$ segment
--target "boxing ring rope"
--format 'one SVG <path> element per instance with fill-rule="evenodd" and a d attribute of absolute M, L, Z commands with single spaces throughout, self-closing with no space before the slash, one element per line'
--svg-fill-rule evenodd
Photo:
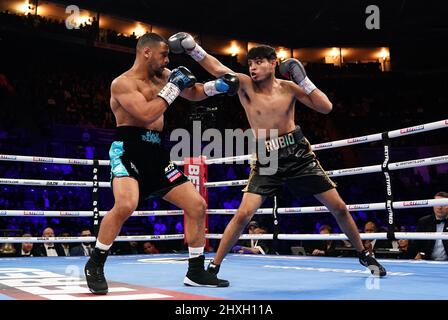
<path fill-rule="evenodd" d="M 87 159 L 81 159 L 59 158 L 45 157 L 9 155 L 0 154 L 0 161 L 32 162 L 37 163 L 67 164 L 78 165 L 93 165 L 95 160 Z M 378 133 L 365 136 L 361 136 L 353 138 L 339 140 L 313 145 L 311 147 L 313 151 L 335 148 L 378 141 L 382 140 L 382 133 Z M 394 138 L 402 136 L 411 135 L 448 127 L 448 119 L 438 121 L 421 125 L 394 130 L 388 132 L 390 138 Z M 205 164 L 222 164 L 231 163 L 239 161 L 246 161 L 251 159 L 252 155 L 244 155 L 238 156 L 224 158 L 210 159 L 205 160 Z M 106 166 L 110 164 L 110 160 L 98 160 L 100 166 Z M 186 161 L 173 161 L 177 165 L 184 165 Z"/>
<path fill-rule="evenodd" d="M 321 150 L 371 142 L 419 133 L 448 127 L 448 119 L 382 133 L 312 145 L 312 150 Z M 391 170 L 395 170 L 448 163 L 448 155 L 391 163 L 386 162 L 381 165 L 377 165 L 328 171 L 329 176 L 344 176 L 371 173 Z M 42 163 L 103 166 L 109 165 L 111 161 L 105 160 L 75 159 L 11 155 L 0 155 L 0 161 L 8 161 Z M 0 178 L 0 184 L 8 185 L 86 187 L 110 187 L 110 182 L 81 181 L 40 180 L 18 179 L 6 179 Z M 91 217 L 97 215 L 104 216 L 108 211 L 60 211 L 18 210 L 0 210 L 0 216 L 66 217 Z M 240 239 L 253 239 L 306 240 L 348 240 L 345 234 L 320 235 L 314 234 L 277 234 L 249 235 L 241 235 Z M 96 237 L 54 237 L 50 238 L 36 237 L 0 237 L 0 243 L 39 242 L 82 242 L 95 241 Z M 448 205 L 448 199 L 426 199 L 394 202 L 390 203 L 392 209 L 405 209 Z M 418 239 L 423 240 L 448 239 L 448 234 L 439 232 L 425 233 L 394 232 L 397 239 Z M 165 240 L 179 240 L 184 239 L 184 234 L 175 234 L 173 235 L 122 236 L 117 237 L 116 241 L 142 241 Z M 280 214 L 329 212 L 325 206 L 313 207 L 278 208 L 276 212 Z M 348 204 L 349 211 L 356 211 L 383 210 L 388 209 L 386 203 Z M 244 155 L 232 157 L 213 159 L 205 159 L 204 164 L 222 164 L 250 160 L 253 155 Z M 135 211 L 132 216 L 152 216 L 183 215 L 183 210 L 159 210 L 155 211 Z M 247 180 L 237 180 L 233 181 L 209 182 L 204 183 L 205 188 L 246 185 Z M 389 233 L 370 233 L 361 235 L 361 239 L 369 240 L 378 239 L 389 239 Z M 207 214 L 234 214 L 237 209 L 208 209 Z M 273 208 L 261 208 L 255 214 L 272 214 Z M 223 235 L 215 234 L 207 234 L 206 239 L 220 239 Z M 176 164 L 184 165 L 186 161 L 177 161 Z"/>
<path fill-rule="evenodd" d="M 53 186 L 74 187 L 93 187 L 93 182 L 87 181 L 73 181 L 51 180 L 16 179 L 8 179 L 0 178 L 0 185 L 16 185 L 39 186 L 45 186 L 49 187 Z M 396 170 L 426 166 L 448 163 L 448 155 L 443 155 L 443 156 L 405 161 L 389 164 L 389 170 Z M 325 171 L 331 177 L 355 175 L 379 172 L 382 171 L 381 165 L 371 165 L 373 166 L 357 167 L 344 169 Z M 212 182 L 207 182 L 203 185 L 208 188 L 231 186 L 239 186 L 246 185 L 248 180 L 235 180 Z M 99 182 L 99 187 L 104 188 L 110 188 L 110 182 Z"/>
<path fill-rule="evenodd" d="M 310 146 L 313 151 L 336 148 L 341 147 L 378 141 L 382 141 L 382 133 L 378 133 L 365 136 L 361 136 L 353 138 L 338 140 L 314 145 Z M 448 127 L 448 119 L 429 123 L 386 132 L 388 133 L 389 138 L 394 138 L 409 135 L 416 134 Z M 225 158 L 209 159 L 205 160 L 205 164 L 227 164 L 239 161 L 247 161 L 251 159 L 253 155 L 242 155 L 240 156 L 227 157 Z M 184 165 L 186 161 L 176 161 L 176 165 Z"/>
<path fill-rule="evenodd" d="M 411 160 L 388 164 L 388 170 L 397 170 L 411 168 L 448 163 L 448 155 L 441 156 L 421 159 Z M 344 169 L 325 171 L 331 177 L 345 176 L 381 172 L 383 167 L 380 165 L 373 165 L 371 166 L 357 167 Z M 209 188 L 217 187 L 246 185 L 248 180 L 235 180 L 215 182 L 208 182 L 204 185 Z"/>
<path fill-rule="evenodd" d="M 96 237 L 0 237 L 0 243 L 20 243 L 24 242 L 33 243 L 43 243 L 47 242 L 56 243 L 96 242 Z M 278 240 L 348 240 L 347 236 L 343 234 L 278 234 Z M 396 232 L 397 239 L 422 240 L 448 240 L 448 233 L 438 232 Z M 119 242 L 134 241 L 146 241 L 169 240 L 184 240 L 184 234 L 171 234 L 169 235 L 154 235 L 132 236 L 118 236 L 115 241 Z M 252 239 L 257 240 L 273 240 L 274 236 L 273 234 L 242 234 L 239 240 L 248 240 Z M 361 239 L 364 240 L 387 240 L 387 233 L 360 233 Z M 206 234 L 206 239 L 222 239 L 222 234 Z"/>
<path fill-rule="evenodd" d="M 0 210 L 0 216 L 21 217 L 75 217 L 92 217 L 93 215 L 92 211 L 50 211 L 28 210 Z M 448 199 L 427 199 L 425 200 L 415 200 L 394 202 L 393 205 L 395 209 L 407 209 L 440 206 L 448 206 Z M 300 207 L 278 208 L 278 214 L 317 213 L 330 212 L 325 206 L 316 206 L 314 207 Z M 154 216 L 179 216 L 185 213 L 181 210 L 155 210 L 151 211 L 135 211 L 132 215 L 132 217 Z M 362 211 L 385 210 L 385 203 L 370 203 L 368 204 L 355 204 L 347 205 L 350 212 Z M 207 214 L 228 215 L 232 215 L 236 213 L 238 209 L 207 209 Z M 255 214 L 272 214 L 272 208 L 259 208 Z M 100 211 L 100 216 L 106 215 L 107 211 Z"/>

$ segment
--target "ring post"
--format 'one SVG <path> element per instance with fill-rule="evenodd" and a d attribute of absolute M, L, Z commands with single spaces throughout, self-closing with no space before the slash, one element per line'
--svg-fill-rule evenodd
<path fill-rule="evenodd" d="M 196 189 L 205 200 L 208 208 L 208 190 L 205 186 L 205 184 L 208 180 L 208 169 L 205 156 L 200 156 L 198 157 L 193 157 L 185 158 L 184 171 L 188 178 L 192 182 Z M 205 234 L 208 234 L 208 216 L 209 215 L 205 214 Z M 208 251 L 209 249 L 209 241 L 210 240 L 206 239 L 205 246 L 205 250 Z M 186 231 L 184 227 L 185 240 L 187 239 L 186 235 Z M 184 225 L 185 227 L 185 211 L 184 213 Z"/>
<path fill-rule="evenodd" d="M 99 161 L 94 159 L 93 164 L 93 178 L 92 180 L 93 184 L 92 195 L 93 217 L 93 230 L 95 237 L 98 237 L 100 223 L 99 225 L 99 219 L 100 215 L 98 203 L 99 197 L 98 193 L 99 189 L 98 173 L 99 167 Z"/>
<path fill-rule="evenodd" d="M 388 220 L 387 239 L 391 241 L 396 241 L 395 232 L 394 218 L 393 203 L 393 192 L 391 179 L 389 170 L 390 154 L 390 143 L 389 132 L 383 132 L 382 135 L 382 140 L 384 147 L 384 160 L 382 164 L 382 172 L 384 173 L 386 189 L 386 201 L 385 205 L 388 213 Z"/>

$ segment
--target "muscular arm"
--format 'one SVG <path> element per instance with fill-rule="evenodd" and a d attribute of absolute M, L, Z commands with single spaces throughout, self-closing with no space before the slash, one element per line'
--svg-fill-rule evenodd
<path fill-rule="evenodd" d="M 223 64 L 217 59 L 208 53 L 203 60 L 197 62 L 205 69 L 205 70 L 211 74 L 216 77 L 220 77 L 228 73 L 232 73 L 236 75 L 239 79 L 240 85 L 239 89 L 240 91 L 245 88 L 246 84 L 250 81 L 250 77 L 244 74 L 240 73 L 236 73 L 232 70 Z"/>
<path fill-rule="evenodd" d="M 184 89 L 180 95 L 180 96 L 188 100 L 193 101 L 200 101 L 205 99 L 209 97 L 204 92 L 203 84 L 199 83 L 196 83 L 192 88 Z"/>
<path fill-rule="evenodd" d="M 211 55 L 207 54 L 204 59 L 198 62 L 201 66 L 215 77 L 219 77 L 227 73 L 236 73 L 224 65 L 217 59 Z"/>
<path fill-rule="evenodd" d="M 250 80 L 248 76 L 244 74 L 236 73 L 229 68 L 225 66 L 217 59 L 205 51 L 194 39 L 190 34 L 183 32 L 179 32 L 169 37 L 168 42 L 171 52 L 178 54 L 183 53 L 187 53 L 207 71 L 217 78 L 222 77 L 227 74 L 232 74 L 237 76 L 239 81 L 238 82 L 239 93 L 241 93 Z M 231 84 L 236 84 L 235 80 L 230 80 Z M 227 91 L 219 91 L 223 93 Z"/>
<path fill-rule="evenodd" d="M 295 97 L 299 101 L 304 104 L 308 107 L 316 111 L 324 114 L 328 114 L 332 109 L 332 104 L 326 95 L 321 90 L 317 89 L 313 90 L 308 96 L 305 91 L 293 82 L 289 81 L 287 82 Z"/>
<path fill-rule="evenodd" d="M 131 80 L 117 78 L 112 82 L 111 89 L 112 97 L 117 100 L 124 109 L 134 117 L 149 124 L 156 120 L 164 113 L 168 106 L 168 103 L 163 99 L 158 96 L 148 102 L 141 92 L 139 92 L 136 84 Z"/>

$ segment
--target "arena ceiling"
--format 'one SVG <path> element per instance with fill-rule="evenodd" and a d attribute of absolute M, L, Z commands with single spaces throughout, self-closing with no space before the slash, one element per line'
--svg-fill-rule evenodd
<path fill-rule="evenodd" d="M 415 1 L 407 0 L 318 0 L 308 1 L 230 0 L 218 1 L 206 0 L 184 1 L 124 0 L 56 0 L 57 2 L 67 4 L 76 4 L 83 8 L 145 22 L 183 29 L 200 34 L 205 33 L 220 36 L 231 37 L 253 41 L 276 43 L 292 47 L 314 46 L 383 44 L 404 41 L 437 41 L 448 37 L 448 1 L 438 0 Z M 368 30 L 364 24 L 367 18 L 366 9 L 370 5 L 377 5 L 380 10 L 380 30 Z"/>

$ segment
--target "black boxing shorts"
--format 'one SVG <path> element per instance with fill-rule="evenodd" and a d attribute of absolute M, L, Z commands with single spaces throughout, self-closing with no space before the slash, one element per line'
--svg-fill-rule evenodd
<path fill-rule="evenodd" d="M 137 180 L 139 187 L 140 201 L 154 197 L 163 197 L 173 188 L 190 180 L 183 173 L 170 159 L 169 152 L 163 148 L 161 138 L 161 132 L 130 126 L 120 126 L 116 128 L 116 139 L 112 144 L 109 151 L 111 170 L 111 183 L 114 177 L 131 177 Z"/>
<path fill-rule="evenodd" d="M 309 142 L 304 136 L 299 126 L 296 126 L 295 130 L 291 132 L 274 139 L 264 141 L 263 145 L 265 149 L 264 154 L 268 156 L 274 150 L 278 152 L 278 167 L 276 172 L 272 174 L 262 174 L 259 169 L 270 166 L 264 161 L 259 161 L 262 156 L 258 151 L 255 161 L 251 163 L 251 172 L 249 178 L 248 183 L 243 192 L 258 194 L 264 196 L 272 196 L 282 191 L 283 185 L 286 185 L 293 194 L 298 197 L 318 194 L 327 191 L 336 187 L 336 185 L 329 177 L 321 166 L 314 153 Z"/>

